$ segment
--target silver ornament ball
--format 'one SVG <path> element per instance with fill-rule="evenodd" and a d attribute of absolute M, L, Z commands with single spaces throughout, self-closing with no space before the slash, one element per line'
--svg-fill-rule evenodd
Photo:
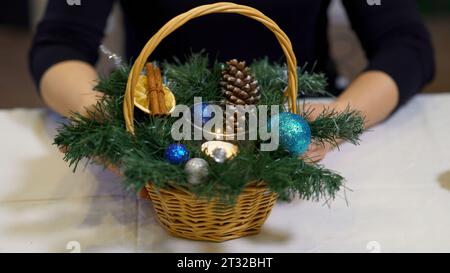
<path fill-rule="evenodd" d="M 224 163 L 226 161 L 227 157 L 227 153 L 225 149 L 220 147 L 216 147 L 212 152 L 212 158 L 218 163 Z"/>
<path fill-rule="evenodd" d="M 185 165 L 185 171 L 187 175 L 188 182 L 195 185 L 201 183 L 202 180 L 208 175 L 209 171 L 209 166 L 206 160 L 205 160 L 201 158 L 193 158 L 189 160 L 188 160 L 186 164 Z"/>

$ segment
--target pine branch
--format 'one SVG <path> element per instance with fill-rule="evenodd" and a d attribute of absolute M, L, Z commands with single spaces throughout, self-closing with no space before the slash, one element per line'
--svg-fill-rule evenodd
<path fill-rule="evenodd" d="M 262 180 L 267 181 L 269 188 L 273 191 L 278 193 L 280 199 L 286 200 L 290 200 L 292 197 L 297 196 L 303 199 L 317 201 L 323 198 L 330 199 L 334 199 L 336 193 L 344 183 L 344 178 L 338 174 L 319 165 L 315 164 L 308 164 L 300 159 L 290 157 L 286 157 L 273 161 L 271 161 L 265 168 L 261 169 L 261 176 Z"/>
<path fill-rule="evenodd" d="M 255 76 L 261 89 L 261 98 L 259 104 L 264 105 L 279 105 L 284 103 L 285 99 L 283 92 L 287 85 L 284 67 L 282 65 L 276 64 L 271 65 L 266 57 L 263 59 L 254 61 L 250 67 L 252 72 Z"/>
<path fill-rule="evenodd" d="M 283 93 L 288 83 L 287 80 L 287 69 L 286 65 L 274 64 L 270 64 L 267 58 L 254 61 L 251 66 L 251 68 L 261 86 L 262 94 L 261 100 L 259 104 L 266 105 L 274 105 L 276 104 L 281 105 L 286 102 L 286 98 Z M 298 97 L 314 97 L 318 96 L 329 97 L 333 97 L 333 95 L 326 91 L 327 81 L 324 73 L 311 73 L 306 69 L 307 65 L 303 65 L 305 66 L 298 68 Z"/>
<path fill-rule="evenodd" d="M 298 75 L 298 80 L 299 96 L 306 97 L 314 97 L 318 96 L 327 97 L 333 97 L 333 95 L 326 91 L 327 81 L 326 77 L 324 73 L 311 73 L 306 70 L 306 64 L 301 68 L 299 68 Z"/>
<path fill-rule="evenodd" d="M 311 165 L 292 157 L 286 151 L 260 152 L 258 143 L 254 141 L 238 142 L 239 153 L 236 157 L 220 165 L 201 152 L 201 141 L 181 141 L 186 145 L 192 156 L 204 158 L 208 162 L 210 174 L 203 183 L 194 186 L 187 183 L 183 166 L 171 165 L 164 160 L 164 150 L 173 141 L 170 135 L 171 128 L 176 119 L 168 117 L 151 117 L 139 110 L 135 111 L 135 136 L 131 136 L 126 130 L 123 118 L 123 97 L 130 67 L 124 67 L 99 80 L 96 90 L 106 94 L 89 113 L 90 119 L 76 114 L 60 128 L 54 142 L 58 146 L 66 150 L 64 159 L 75 169 L 79 161 L 84 158 L 100 158 L 105 162 L 116 164 L 123 170 L 128 187 L 138 191 L 150 180 L 158 187 L 177 185 L 187 187 L 200 197 L 210 199 L 219 196 L 224 202 L 233 203 L 248 182 L 263 180 L 267 182 L 270 189 L 284 199 L 288 199 L 295 195 L 305 199 L 317 200 L 320 198 L 333 199 L 343 182 L 343 177 L 318 165 Z M 204 54 L 193 54 L 186 62 L 164 63 L 164 70 L 171 89 L 180 104 L 192 105 L 194 96 L 202 96 L 204 101 L 219 101 L 221 97 L 219 86 L 221 66 L 216 61 L 210 69 L 208 57 Z M 341 113 L 330 110 L 325 111 L 314 121 L 310 122 L 313 139 L 317 141 L 336 143 L 339 138 L 357 144 L 363 129 L 364 119 L 355 111 L 348 109 Z M 286 85 L 284 65 L 271 65 L 266 59 L 252 63 L 251 67 L 261 86 L 262 96 L 261 104 L 274 105 L 283 104 L 285 99 L 283 92 Z M 311 94 L 320 92 L 324 86 L 324 76 L 302 72 L 299 78 L 299 86 Z"/>
<path fill-rule="evenodd" d="M 344 111 L 340 112 L 329 108 L 324 110 L 314 121 L 310 121 L 309 123 L 313 140 L 319 143 L 327 142 L 337 146 L 338 141 L 341 140 L 349 142 L 355 145 L 359 144 L 359 137 L 364 131 L 364 126 L 365 120 L 359 111 L 353 110 L 348 107 Z M 306 112 L 306 119 L 310 113 Z"/>
<path fill-rule="evenodd" d="M 124 92 L 127 83 L 128 75 L 130 71 L 131 67 L 129 66 L 125 66 L 119 68 L 111 73 L 110 75 L 101 75 L 99 80 L 97 84 L 93 89 L 99 91 L 106 95 L 113 96 L 122 96 Z"/>
<path fill-rule="evenodd" d="M 150 181 L 158 188 L 162 188 L 170 186 L 175 180 L 177 185 L 181 185 L 188 186 L 183 169 L 178 166 L 174 165 L 162 160 L 149 157 L 144 157 L 142 158 L 135 155 L 130 155 L 124 158 L 124 166 L 125 184 L 132 190 L 138 191 L 144 187 L 146 183 Z"/>
<path fill-rule="evenodd" d="M 202 97 L 202 101 L 219 101 L 221 97 L 217 90 L 221 75 L 221 68 L 219 62 L 214 62 L 211 71 L 209 68 L 209 60 L 207 55 L 202 53 L 191 54 L 186 63 L 182 63 L 179 59 L 176 58 L 174 63 L 163 62 L 163 68 L 169 84 L 169 87 L 176 97 L 178 104 L 193 105 L 193 97 Z"/>

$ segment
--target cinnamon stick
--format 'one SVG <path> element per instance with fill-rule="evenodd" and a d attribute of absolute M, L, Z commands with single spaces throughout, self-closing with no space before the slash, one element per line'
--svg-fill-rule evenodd
<path fill-rule="evenodd" d="M 147 69 L 148 90 L 149 110 L 151 111 L 152 115 L 156 115 L 160 114 L 158 95 L 158 89 L 157 82 L 155 78 L 155 71 L 152 63 L 147 63 L 146 67 Z"/>
<path fill-rule="evenodd" d="M 160 114 L 166 114 L 168 111 L 165 104 L 165 99 L 164 88 L 162 84 L 162 80 L 160 68 L 158 66 L 155 70 L 155 76 L 157 84 L 157 93 L 159 105 L 159 108 Z"/>

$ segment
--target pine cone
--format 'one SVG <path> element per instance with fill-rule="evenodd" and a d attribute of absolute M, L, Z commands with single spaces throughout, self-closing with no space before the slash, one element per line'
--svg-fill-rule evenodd
<path fill-rule="evenodd" d="M 226 132 L 243 133 L 246 125 L 246 119 L 245 115 L 241 115 L 239 120 L 238 114 L 238 110 L 236 110 L 236 111 L 233 115 L 227 116 L 225 112 L 224 115 L 224 120 L 225 124 Z M 239 121 L 240 123 L 237 122 Z"/>
<path fill-rule="evenodd" d="M 231 104 L 242 105 L 246 105 L 255 104 L 259 101 L 260 97 L 260 91 L 254 76 L 250 73 L 250 69 L 246 65 L 244 61 L 239 62 L 238 60 L 234 59 L 227 62 L 227 66 L 222 72 L 222 80 L 220 84 L 227 103 Z"/>

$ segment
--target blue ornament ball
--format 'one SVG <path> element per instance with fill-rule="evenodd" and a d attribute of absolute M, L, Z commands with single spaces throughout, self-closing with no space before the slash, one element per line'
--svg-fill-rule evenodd
<path fill-rule="evenodd" d="M 288 112 L 283 112 L 278 115 L 272 117 L 270 123 L 270 127 L 274 129 L 274 122 L 279 122 L 279 137 L 280 145 L 294 156 L 299 156 L 305 153 L 307 150 L 311 141 L 311 131 L 309 125 L 306 120 L 299 115 Z"/>
<path fill-rule="evenodd" d="M 205 102 L 201 102 L 203 103 L 198 103 L 193 105 L 191 108 L 191 114 L 194 122 L 197 120 L 201 120 L 202 126 L 206 124 L 209 120 L 211 120 L 213 116 L 213 112 L 212 107 L 209 103 Z"/>
<path fill-rule="evenodd" d="M 189 152 L 183 144 L 170 144 L 166 150 L 165 151 L 165 159 L 170 163 L 175 165 L 179 165 L 185 163 L 190 158 L 190 154 Z"/>

